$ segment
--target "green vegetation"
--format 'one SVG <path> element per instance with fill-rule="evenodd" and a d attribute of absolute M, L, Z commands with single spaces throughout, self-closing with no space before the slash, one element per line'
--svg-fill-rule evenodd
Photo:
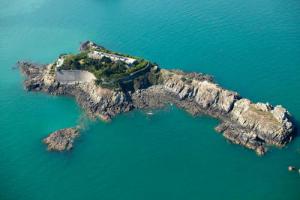
<path fill-rule="evenodd" d="M 181 77 L 181 81 L 185 82 L 186 80 L 186 78 L 185 77 Z"/>
<path fill-rule="evenodd" d="M 192 83 L 192 79 L 191 78 L 181 77 L 181 81 L 186 82 L 184 83 L 191 84 Z"/>
<path fill-rule="evenodd" d="M 128 64 L 122 61 L 113 61 L 108 57 L 103 57 L 100 59 L 89 58 L 88 53 L 90 52 L 82 52 L 73 56 L 72 54 L 66 55 L 62 55 L 64 59 L 63 65 L 59 67 L 59 69 L 66 70 L 85 70 L 90 72 L 94 74 L 96 78 L 96 83 L 104 87 L 113 88 L 120 88 L 120 81 L 130 81 L 129 77 L 133 76 L 132 79 L 134 79 L 139 76 L 144 74 L 150 70 L 155 65 L 150 62 L 144 59 L 136 58 L 136 62 L 129 66 Z M 113 53 L 109 51 L 101 49 L 102 52 L 109 53 Z M 155 77 L 152 77 L 153 80 Z"/>
<path fill-rule="evenodd" d="M 162 79 L 161 75 L 160 70 L 155 68 L 151 68 L 150 71 L 145 72 L 145 73 L 135 77 L 135 78 L 126 81 L 122 81 L 120 84 L 120 87 L 125 90 L 130 91 L 134 91 L 138 89 L 141 89 L 149 87 L 149 86 L 158 84 L 162 83 Z"/>
<path fill-rule="evenodd" d="M 55 64 L 52 64 L 50 68 L 50 72 L 48 72 L 52 75 L 54 75 L 55 71 Z"/>

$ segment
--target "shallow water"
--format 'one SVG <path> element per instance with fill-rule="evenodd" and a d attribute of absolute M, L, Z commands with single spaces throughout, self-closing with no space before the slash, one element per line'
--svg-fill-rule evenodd
<path fill-rule="evenodd" d="M 300 199 L 300 176 L 296 173 L 290 173 L 286 170 L 288 165 L 300 166 L 300 141 L 298 137 L 284 149 L 271 149 L 265 157 L 258 157 L 252 152 L 239 146 L 230 144 L 212 129 L 218 122 L 213 119 L 202 117 L 195 118 L 172 106 L 160 111 L 154 111 L 154 116 L 147 116 L 142 110 L 120 115 L 111 123 L 94 122 L 86 119 L 84 114 L 72 98 L 51 96 L 25 92 L 22 87 L 22 78 L 17 71 L 12 69 L 17 60 L 29 60 L 45 63 L 53 61 L 60 53 L 77 52 L 80 41 L 90 39 L 110 49 L 147 58 L 158 63 L 165 68 L 180 68 L 187 71 L 195 71 L 211 74 L 224 87 L 238 91 L 242 95 L 255 101 L 260 101 L 283 105 L 292 113 L 296 120 L 300 119 L 300 6 L 299 0 L 257 0 L 242 2 L 235 0 L 224 1 L 216 0 L 212 1 L 148 0 L 80 0 L 76 1 L 24 0 L 0 1 L 0 132 L 0 199 L 36 200 L 83 199 L 201 199 Z M 70 153 L 48 153 L 41 141 L 49 132 L 78 124 L 83 122 L 87 128 Z"/>

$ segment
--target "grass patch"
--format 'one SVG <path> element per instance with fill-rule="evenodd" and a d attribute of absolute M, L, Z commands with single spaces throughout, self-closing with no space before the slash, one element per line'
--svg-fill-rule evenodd
<path fill-rule="evenodd" d="M 126 62 L 120 61 L 113 61 L 108 57 L 104 56 L 100 59 L 95 59 L 88 56 L 89 51 L 82 52 L 78 54 L 74 54 L 62 55 L 64 59 L 63 64 L 58 69 L 65 70 L 85 70 L 90 72 L 94 74 L 96 78 L 96 83 L 104 87 L 111 88 L 120 88 L 120 80 L 124 79 L 124 78 L 132 76 L 136 73 L 142 72 L 139 76 L 143 74 L 143 70 L 145 69 L 154 67 L 154 64 L 146 60 L 114 52 L 101 48 L 101 52 L 119 55 L 120 56 L 124 56 L 137 59 L 130 67 Z M 151 79 L 155 79 L 155 77 L 151 77 Z"/>

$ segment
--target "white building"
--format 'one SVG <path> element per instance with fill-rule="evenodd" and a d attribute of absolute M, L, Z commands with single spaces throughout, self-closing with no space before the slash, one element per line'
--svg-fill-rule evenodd
<path fill-rule="evenodd" d="M 95 59 L 102 59 L 103 57 L 107 57 L 111 59 L 111 60 L 116 62 L 117 61 L 121 61 L 127 63 L 125 64 L 132 65 L 136 60 L 136 59 L 128 57 L 121 56 L 113 54 L 106 53 L 97 51 L 93 51 L 88 54 L 89 57 Z"/>
<path fill-rule="evenodd" d="M 64 62 L 64 58 L 62 57 L 58 58 L 58 59 L 56 63 L 56 67 L 58 68 L 62 66 Z"/>

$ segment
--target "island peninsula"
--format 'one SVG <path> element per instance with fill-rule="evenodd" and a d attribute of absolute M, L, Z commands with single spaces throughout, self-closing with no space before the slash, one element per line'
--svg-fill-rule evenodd
<path fill-rule="evenodd" d="M 54 95 L 72 95 L 89 116 L 108 121 L 118 114 L 136 109 L 154 109 L 161 108 L 169 104 L 173 104 L 185 110 L 193 115 L 208 115 L 219 120 L 219 125 L 214 129 L 222 134 L 225 138 L 234 144 L 238 144 L 255 151 L 259 155 L 263 155 L 269 146 L 283 147 L 293 138 L 294 126 L 288 111 L 280 105 L 274 106 L 267 103 L 254 103 L 247 99 L 242 97 L 236 92 L 222 88 L 215 82 L 211 76 L 200 73 L 188 73 L 178 70 L 172 70 L 162 69 L 156 64 L 144 59 L 111 51 L 90 41 L 81 44 L 79 54 L 62 54 L 55 62 L 45 65 L 39 65 L 28 62 L 17 62 L 25 77 L 24 86 L 28 91 L 39 91 Z M 49 135 L 44 141 L 48 145 L 48 149 L 61 151 L 71 149 L 75 138 L 79 135 L 80 128 L 76 127 L 59 130 Z"/>

